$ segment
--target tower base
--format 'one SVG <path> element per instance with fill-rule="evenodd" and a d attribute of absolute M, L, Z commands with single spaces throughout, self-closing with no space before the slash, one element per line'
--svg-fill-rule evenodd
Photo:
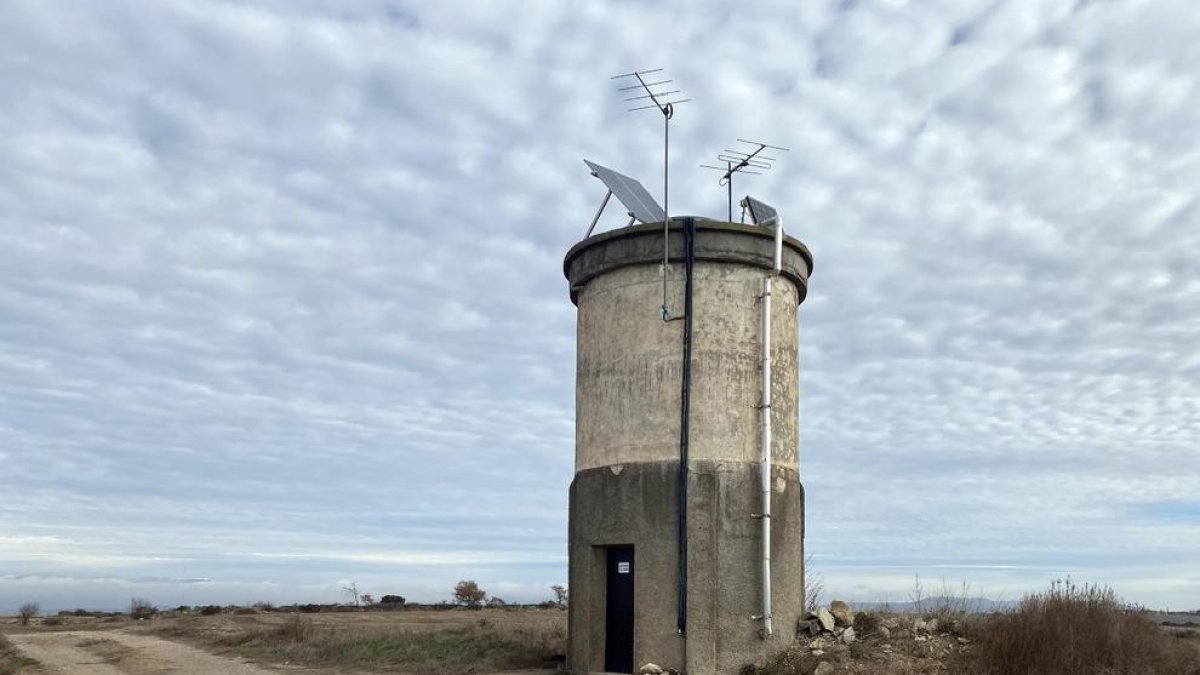
<path fill-rule="evenodd" d="M 570 489 L 570 586 L 568 668 L 573 673 L 634 672 L 647 661 L 691 675 L 738 672 L 743 665 L 762 662 L 792 643 L 804 606 L 803 572 L 804 492 L 796 471 L 778 465 L 772 473 L 772 596 L 774 636 L 762 637 L 762 621 L 754 618 L 761 612 L 761 544 L 759 464 L 735 462 L 693 461 L 688 464 L 686 633 L 677 630 L 679 602 L 679 461 L 651 461 L 600 467 L 577 472 Z"/>

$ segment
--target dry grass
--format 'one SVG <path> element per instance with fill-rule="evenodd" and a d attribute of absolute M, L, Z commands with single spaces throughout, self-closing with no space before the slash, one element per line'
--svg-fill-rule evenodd
<path fill-rule="evenodd" d="M 299 664 L 309 666 L 366 669 L 406 668 L 416 670 L 435 669 L 444 673 L 461 673 L 543 666 L 549 658 L 566 651 L 566 612 L 554 610 L 519 610 L 485 609 L 476 611 L 410 611 L 373 614 L 362 613 L 305 615 L 287 614 L 247 616 L 193 617 L 166 622 L 152 629 L 156 634 L 187 640 L 212 648 L 267 662 Z"/>
<path fill-rule="evenodd" d="M 1097 586 L 1078 586 L 1069 581 L 1055 581 L 1047 592 L 1026 596 L 1015 610 L 986 617 L 967 628 L 975 644 L 961 665 L 962 671 L 988 675 L 1200 675 L 1200 653 L 1184 640 L 1174 639 L 1146 618 L 1140 609 L 1124 605 L 1111 589 Z"/>
<path fill-rule="evenodd" d="M 1028 596 L 1010 612 L 984 614 L 963 612 L 969 597 L 966 585 L 958 592 L 941 592 L 919 615 L 864 611 L 857 612 L 854 625 L 857 639 L 848 645 L 827 632 L 815 638 L 803 634 L 783 653 L 761 665 L 748 665 L 742 675 L 809 675 L 824 661 L 831 673 L 861 675 L 904 675 L 957 673 L 964 675 L 1200 675 L 1200 632 L 1189 628 L 1164 629 L 1149 619 L 1142 608 L 1124 605 L 1109 588 L 1053 582 L 1048 591 Z"/>

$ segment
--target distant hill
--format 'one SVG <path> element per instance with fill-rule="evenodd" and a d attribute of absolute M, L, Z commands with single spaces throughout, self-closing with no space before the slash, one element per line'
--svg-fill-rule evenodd
<path fill-rule="evenodd" d="M 908 602 L 854 602 L 848 603 L 856 610 L 887 611 L 906 614 L 927 613 L 936 612 L 943 608 L 952 608 L 974 613 L 989 613 L 1011 609 L 1017 605 L 1017 601 L 1011 600 L 995 600 L 984 598 L 931 597 L 922 599 L 920 603 Z"/>

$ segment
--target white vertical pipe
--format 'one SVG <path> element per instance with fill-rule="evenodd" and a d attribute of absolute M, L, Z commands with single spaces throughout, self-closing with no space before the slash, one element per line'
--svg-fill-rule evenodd
<path fill-rule="evenodd" d="M 771 597 L 771 565 L 770 561 L 771 541 L 771 440 L 772 436 L 771 417 L 771 298 L 773 273 L 765 277 L 763 286 L 762 315 L 762 372 L 761 415 L 760 419 L 762 455 L 760 465 L 761 500 L 761 584 L 763 632 L 764 638 L 772 636 Z"/>
<path fill-rule="evenodd" d="M 774 223 L 774 252 L 772 269 L 764 280 L 762 306 L 762 381 L 761 403 L 762 407 L 760 420 L 762 454 L 760 468 L 762 541 L 761 568 L 763 637 L 768 638 L 773 634 L 771 600 L 771 510 L 772 435 L 771 412 L 772 397 L 771 382 L 772 373 L 771 360 L 771 317 L 773 278 L 781 272 L 782 260 L 782 242 L 783 232 L 781 219 L 777 216 Z"/>

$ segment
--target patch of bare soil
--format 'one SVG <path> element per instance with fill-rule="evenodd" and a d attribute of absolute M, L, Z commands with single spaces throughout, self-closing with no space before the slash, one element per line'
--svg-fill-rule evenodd
<path fill-rule="evenodd" d="M 59 632 L 31 633 L 9 635 L 10 641 L 24 654 L 39 661 L 47 675 L 185 675 L 269 675 L 273 672 L 238 659 L 214 655 L 190 646 L 147 635 L 108 631 L 99 634 L 88 631 L 63 631 Z"/>

